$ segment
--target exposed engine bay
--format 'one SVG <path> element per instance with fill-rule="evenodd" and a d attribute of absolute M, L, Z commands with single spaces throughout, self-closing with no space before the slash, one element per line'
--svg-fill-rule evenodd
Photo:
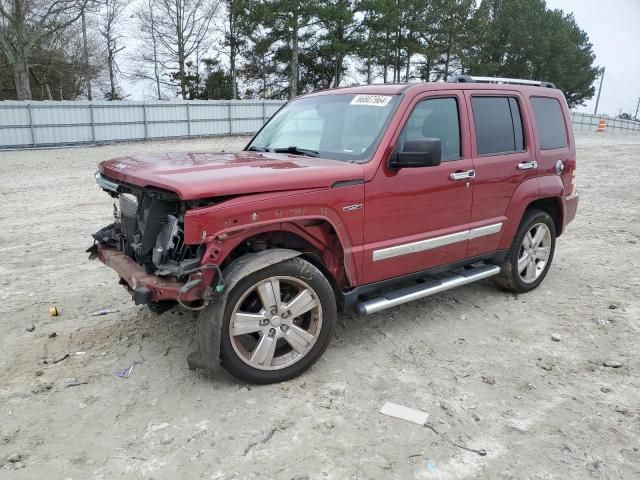
<path fill-rule="evenodd" d="M 116 183 L 98 173 L 96 177 L 97 182 L 114 200 L 114 222 L 92 235 L 97 242 L 117 249 L 144 267 L 147 273 L 159 276 L 171 276 L 183 279 L 199 269 L 204 252 L 205 245 L 185 245 L 183 217 L 186 207 L 173 192 L 148 188 L 144 189 Z"/>

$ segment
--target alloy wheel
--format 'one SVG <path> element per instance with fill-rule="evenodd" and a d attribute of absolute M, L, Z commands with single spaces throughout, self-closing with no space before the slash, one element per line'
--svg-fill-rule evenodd
<path fill-rule="evenodd" d="M 550 257 L 552 240 L 549 227 L 544 223 L 537 223 L 531 227 L 524 237 L 520 247 L 518 259 L 518 272 L 522 281 L 526 283 L 532 283 L 536 281 L 544 271 Z"/>
<path fill-rule="evenodd" d="M 310 352 L 320 333 L 322 325 L 322 308 L 316 292 L 303 280 L 287 276 L 274 276 L 256 283 L 245 292 L 235 304 L 230 318 L 229 333 L 232 347 L 240 359 L 249 366 L 262 370 L 276 370 L 288 367 L 299 361 Z"/>

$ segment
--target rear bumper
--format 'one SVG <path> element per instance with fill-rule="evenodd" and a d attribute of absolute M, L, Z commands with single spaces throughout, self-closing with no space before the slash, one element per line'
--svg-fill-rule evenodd
<path fill-rule="evenodd" d="M 564 224 L 565 226 L 575 219 L 579 201 L 579 194 L 573 193 L 565 198 L 566 209 L 565 212 L 565 220 Z"/>
<path fill-rule="evenodd" d="M 147 273 L 143 267 L 119 250 L 97 243 L 97 255 L 101 262 L 112 269 L 119 275 L 121 282 L 133 295 L 136 304 L 171 300 L 176 301 L 179 295 L 182 302 L 188 302 L 202 299 L 203 288 L 192 288 L 187 291 L 180 293 L 181 288 L 186 285 L 171 277 L 161 277 Z"/>

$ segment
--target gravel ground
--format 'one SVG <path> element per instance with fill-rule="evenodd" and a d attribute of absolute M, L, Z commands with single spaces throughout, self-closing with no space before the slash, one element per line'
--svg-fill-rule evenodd
<path fill-rule="evenodd" d="M 582 195 L 577 219 L 559 240 L 553 267 L 541 287 L 528 295 L 505 294 L 486 281 L 366 317 L 341 315 L 336 337 L 322 359 L 305 375 L 287 383 L 261 387 L 242 385 L 224 373 L 206 374 L 187 370 L 185 355 L 194 348 L 194 318 L 177 310 L 156 316 L 132 304 L 111 270 L 85 257 L 91 233 L 111 220 L 110 199 L 94 185 L 93 174 L 99 161 L 124 154 L 153 151 L 241 149 L 247 139 L 239 137 L 0 153 L 0 286 L 0 478 L 46 478 L 367 479 L 371 478 L 464 479 L 625 479 L 640 478 L 640 302 L 640 185 L 635 174 L 640 156 L 640 137 L 590 134 L 578 136 L 578 187 Z M 430 412 L 432 425 L 447 438 L 489 452 L 484 458 L 451 445 L 426 428 L 380 415 L 377 410 L 388 400 Z M 115 372 L 139 361 L 127 379 L 116 376 Z M 106 316 L 89 316 L 102 307 L 119 310 Z M 49 317 L 49 307 L 56 306 L 61 316 Z M 618 368 L 602 366 L 607 360 L 621 363 Z"/>

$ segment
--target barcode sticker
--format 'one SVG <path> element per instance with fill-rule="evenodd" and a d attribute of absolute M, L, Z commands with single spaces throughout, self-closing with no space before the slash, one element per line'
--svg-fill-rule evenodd
<path fill-rule="evenodd" d="M 379 95 L 356 95 L 350 103 L 353 105 L 357 105 L 378 106 L 383 107 L 387 105 L 391 100 L 393 96 Z"/>

